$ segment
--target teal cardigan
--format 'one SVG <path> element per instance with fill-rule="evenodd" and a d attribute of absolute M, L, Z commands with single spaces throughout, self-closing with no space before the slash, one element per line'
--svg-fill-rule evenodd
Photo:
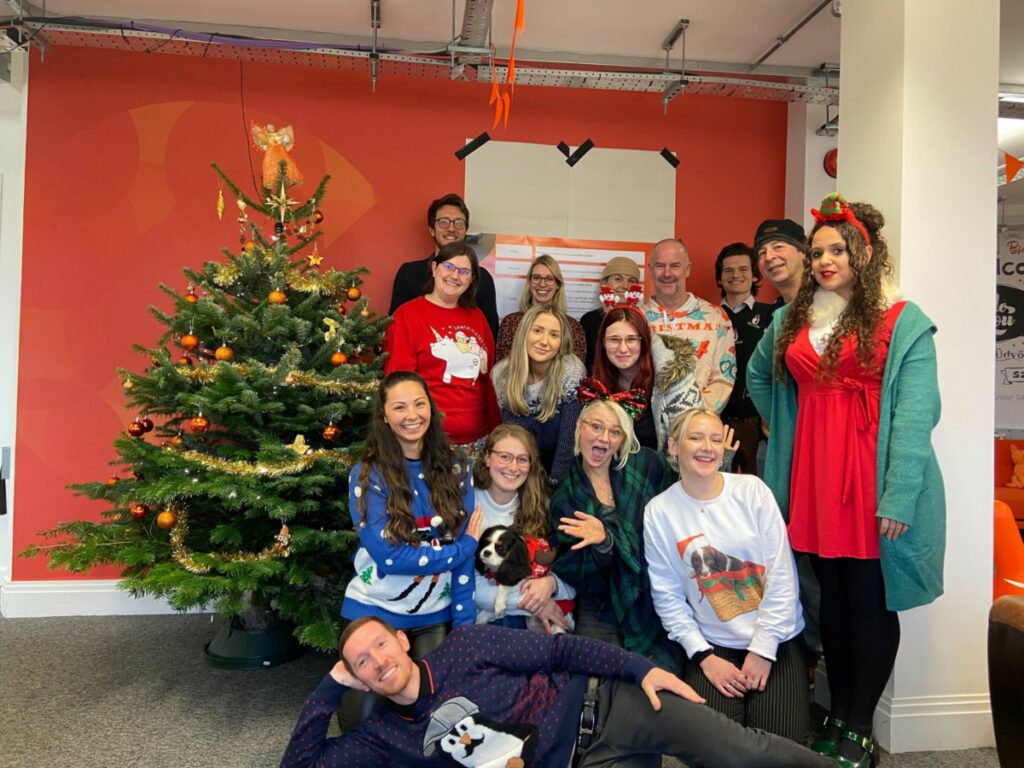
<path fill-rule="evenodd" d="M 908 530 L 894 542 L 880 537 L 880 555 L 889 610 L 899 611 L 928 604 L 942 594 L 945 541 L 945 495 L 941 472 L 929 437 L 940 416 L 934 340 L 935 326 L 917 306 L 907 301 L 895 324 L 883 374 L 876 468 L 878 503 L 877 515 L 907 524 Z M 748 364 L 747 387 L 753 402 L 770 427 L 764 479 L 773 492 L 784 516 L 788 521 L 792 456 L 798 407 L 796 386 L 788 371 L 783 371 L 781 380 L 774 379 L 774 339 L 788 311 L 788 306 L 779 309 Z"/>

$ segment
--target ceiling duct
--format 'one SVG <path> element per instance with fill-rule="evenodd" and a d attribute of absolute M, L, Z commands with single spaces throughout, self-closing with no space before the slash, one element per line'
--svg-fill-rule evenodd
<path fill-rule="evenodd" d="M 454 54 L 454 64 L 460 71 L 467 66 L 478 66 L 484 57 L 490 55 L 489 35 L 493 5 L 493 0 L 466 0 L 461 31 L 457 39 L 449 47 L 449 51 Z M 453 22 L 455 13 L 455 0 L 452 0 Z"/>

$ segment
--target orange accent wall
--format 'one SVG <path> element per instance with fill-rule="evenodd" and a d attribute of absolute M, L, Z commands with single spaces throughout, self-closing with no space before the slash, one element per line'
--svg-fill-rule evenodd
<path fill-rule="evenodd" d="M 131 345 L 155 343 L 161 329 L 149 315 L 148 305 L 170 306 L 156 282 L 186 287 L 181 268 L 219 257 L 220 247 L 237 248 L 238 232 L 231 195 L 222 222 L 214 214 L 218 182 L 208 164 L 216 160 L 235 181 L 251 189 L 247 121 L 295 126 L 295 158 L 308 182 L 296 192 L 308 195 L 324 171 L 334 176 L 324 207 L 324 266 L 373 265 L 365 290 L 378 309 L 387 309 L 393 272 L 401 262 L 426 255 L 432 248 L 425 229 L 425 205 L 437 195 L 464 189 L 462 165 L 452 151 L 491 125 L 487 85 L 397 77 L 383 78 L 372 95 L 367 74 L 288 66 L 251 64 L 179 56 L 61 47 L 30 63 L 14 539 L 15 553 L 37 539 L 36 532 L 70 519 L 97 519 L 104 505 L 71 496 L 65 485 L 108 477 L 114 436 L 136 415 L 125 407 L 116 367 L 143 370 L 146 362 Z M 493 132 L 501 140 L 575 145 L 590 137 L 599 148 L 674 149 L 683 160 L 677 172 L 677 232 L 687 240 L 695 266 L 688 286 L 699 295 L 716 300 L 712 261 L 723 244 L 751 238 L 759 221 L 784 213 L 786 104 L 689 95 L 677 98 L 664 118 L 658 95 L 518 86 L 509 130 Z M 38 559 L 14 559 L 13 577 L 18 580 L 69 578 L 67 573 L 53 573 Z M 106 569 L 91 577 L 115 577 L 117 571 Z M 254 173 L 259 174 L 260 156 L 252 154 Z"/>

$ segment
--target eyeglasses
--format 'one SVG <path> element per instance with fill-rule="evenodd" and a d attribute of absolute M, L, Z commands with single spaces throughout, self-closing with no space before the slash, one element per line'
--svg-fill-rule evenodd
<path fill-rule="evenodd" d="M 531 464 L 531 458 L 527 455 L 519 455 L 517 456 L 507 452 L 499 452 L 492 450 L 488 452 L 496 457 L 498 463 L 503 466 L 511 465 L 513 461 L 521 468 L 528 469 Z"/>
<path fill-rule="evenodd" d="M 640 346 L 642 338 L 636 335 L 630 335 L 632 336 L 622 337 L 616 336 L 606 337 L 604 341 L 605 346 L 614 349 L 618 348 L 623 344 L 625 344 L 627 348 L 635 348 Z"/>
<path fill-rule="evenodd" d="M 624 434 L 623 430 L 616 426 L 607 426 L 599 422 L 595 422 L 587 420 L 580 419 L 579 423 L 587 425 L 590 435 L 595 438 L 601 438 L 606 432 L 610 441 L 615 441 L 623 438 Z"/>
<path fill-rule="evenodd" d="M 438 265 L 450 273 L 457 273 L 460 277 L 467 278 L 472 275 L 472 269 L 463 267 L 458 267 L 449 261 L 444 261 Z"/>
<path fill-rule="evenodd" d="M 556 277 L 549 275 L 542 275 L 534 274 L 530 276 L 530 284 L 541 285 L 554 285 L 559 282 Z"/>
<path fill-rule="evenodd" d="M 445 229 L 452 227 L 458 230 L 465 230 L 467 227 L 467 219 L 459 218 L 452 219 L 447 217 L 440 217 L 435 219 L 435 225 Z"/>

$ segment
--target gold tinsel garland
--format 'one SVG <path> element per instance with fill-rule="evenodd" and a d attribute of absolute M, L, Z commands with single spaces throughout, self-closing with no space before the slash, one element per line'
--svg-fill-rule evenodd
<path fill-rule="evenodd" d="M 289 288 L 300 292 L 337 298 L 343 296 L 352 284 L 351 280 L 346 281 L 340 273 L 330 272 L 325 275 L 312 271 L 305 271 L 294 265 L 286 268 L 284 278 Z M 213 279 L 216 284 L 223 288 L 228 288 L 236 282 L 241 276 L 241 271 L 237 264 L 229 262 L 217 266 Z M 269 263 L 269 257 L 264 255 L 261 260 L 265 264 Z"/>
<path fill-rule="evenodd" d="M 274 543 L 258 553 L 235 552 L 231 553 L 204 553 L 204 556 L 212 558 L 220 562 L 238 563 L 243 562 L 259 562 L 288 557 L 290 553 L 290 534 L 287 525 L 282 524 L 280 531 L 274 538 Z M 188 513 L 181 509 L 177 514 L 177 520 L 169 535 L 173 559 L 187 571 L 194 574 L 205 574 L 213 570 L 211 566 L 198 563 L 193 559 L 193 552 L 184 544 L 188 534 Z"/>
<path fill-rule="evenodd" d="M 320 458 L 339 463 L 344 471 L 351 469 L 352 460 L 346 449 L 311 449 L 293 461 L 278 462 L 227 460 L 209 456 L 197 451 L 182 451 L 180 455 L 184 458 L 199 464 L 208 469 L 214 469 L 229 475 L 257 477 L 279 477 L 297 474 L 305 470 Z"/>
<path fill-rule="evenodd" d="M 318 389 L 333 395 L 369 396 L 378 389 L 379 384 L 376 380 L 363 382 L 357 381 L 345 381 L 326 378 L 294 369 L 285 380 L 288 385 L 299 385 Z M 220 365 L 192 367 L 183 365 L 176 367 L 176 371 L 187 378 L 204 384 L 213 382 L 223 369 Z M 276 367 L 263 365 L 258 363 L 231 364 L 231 368 L 242 376 L 246 376 L 255 370 L 260 370 L 272 376 L 276 373 Z"/>

